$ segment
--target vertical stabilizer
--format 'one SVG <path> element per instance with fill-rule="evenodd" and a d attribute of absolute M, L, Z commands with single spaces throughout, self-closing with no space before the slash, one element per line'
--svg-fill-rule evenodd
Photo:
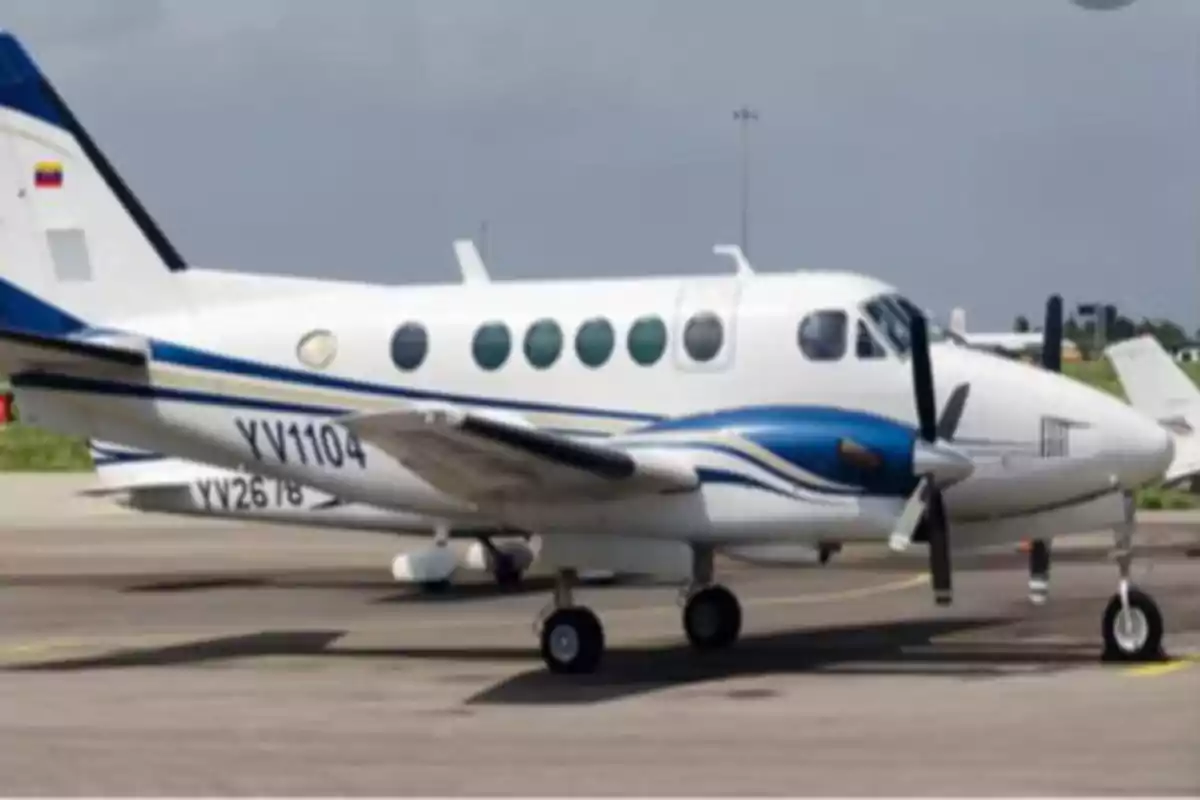
<path fill-rule="evenodd" d="M 67 334 L 88 324 L 97 324 L 181 303 L 182 286 L 172 275 L 186 268 L 185 262 L 14 35 L 0 30 L 0 326 L 50 334 Z"/>
<path fill-rule="evenodd" d="M 967 334 L 965 309 L 961 308 L 954 308 L 951 312 L 948 324 L 949 331 L 957 336 L 965 338 Z"/>

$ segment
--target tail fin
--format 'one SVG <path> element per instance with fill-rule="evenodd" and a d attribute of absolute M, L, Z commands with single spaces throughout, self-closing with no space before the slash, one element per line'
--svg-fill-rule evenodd
<path fill-rule="evenodd" d="M 965 338 L 967 334 L 966 323 L 966 313 L 964 308 L 954 308 L 951 312 L 948 325 L 950 332 L 959 336 Z"/>
<path fill-rule="evenodd" d="M 51 335 L 67 334 L 88 325 L 155 310 L 173 300 L 178 302 L 183 291 L 171 274 L 186 269 L 186 264 L 13 34 L 0 30 L 0 326 Z"/>
<path fill-rule="evenodd" d="M 1147 334 L 1109 346 L 1106 352 L 1132 406 L 1156 420 L 1175 435 L 1176 455 L 1165 476 L 1165 481 L 1171 483 L 1200 473 L 1200 389 L 1183 371 L 1153 336 Z"/>

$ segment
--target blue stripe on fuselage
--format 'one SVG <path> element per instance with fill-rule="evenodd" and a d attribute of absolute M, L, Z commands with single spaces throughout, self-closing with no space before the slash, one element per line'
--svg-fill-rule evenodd
<path fill-rule="evenodd" d="M 342 407 L 288 403 L 219 395 L 180 389 L 121 383 L 116 381 L 43 374 L 29 374 L 13 377 L 13 385 L 22 388 L 64 391 L 122 397 L 131 397 L 237 408 L 247 408 L 261 411 L 317 415 L 335 417 L 353 410 Z M 861 489 L 837 489 L 816 485 L 780 471 L 775 467 L 736 449 L 708 441 L 665 440 L 661 442 L 645 441 L 636 446 L 655 446 L 703 450 L 722 453 L 739 459 L 778 478 L 788 484 L 817 493 L 831 495 L 861 495 Z M 547 431 L 568 436 L 587 435 L 596 436 L 593 432 L 556 428 Z M 748 476 L 742 476 L 746 480 L 776 492 L 781 491 Z M 799 468 L 806 468 L 804 463 L 796 463 Z M 674 430 L 682 430 L 681 426 L 674 426 Z"/>

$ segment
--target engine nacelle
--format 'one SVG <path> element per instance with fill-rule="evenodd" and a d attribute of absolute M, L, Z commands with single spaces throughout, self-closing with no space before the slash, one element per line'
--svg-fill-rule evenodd
<path fill-rule="evenodd" d="M 450 547 L 436 546 L 427 549 L 398 554 L 392 562 L 392 575 L 395 580 L 402 583 L 414 583 L 418 584 L 441 583 L 450 579 L 459 566 L 458 554 Z"/>
<path fill-rule="evenodd" d="M 819 564 L 825 563 L 833 553 L 841 550 L 841 545 L 836 543 L 825 543 L 818 545 L 782 543 L 772 544 L 740 545 L 721 548 L 720 552 L 731 559 L 757 566 L 795 566 Z"/>
<path fill-rule="evenodd" d="M 519 540 L 498 541 L 492 540 L 493 546 L 510 560 L 513 568 L 519 573 L 523 573 L 532 565 L 536 554 L 526 541 Z M 463 566 L 468 569 L 489 572 L 495 572 L 495 557 L 491 550 L 480 542 L 476 541 L 469 544 L 463 559 Z"/>

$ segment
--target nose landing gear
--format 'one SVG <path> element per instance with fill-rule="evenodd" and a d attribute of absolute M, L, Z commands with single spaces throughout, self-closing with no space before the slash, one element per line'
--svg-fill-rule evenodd
<path fill-rule="evenodd" d="M 1102 633 L 1104 640 L 1104 661 L 1156 661 L 1165 659 L 1162 644 L 1164 629 L 1162 614 L 1157 604 L 1149 594 L 1132 586 L 1130 575 L 1133 555 L 1132 541 L 1135 524 L 1135 501 L 1131 492 L 1126 492 L 1124 497 L 1125 507 L 1125 523 L 1115 530 L 1115 554 L 1120 576 L 1119 588 L 1107 605 L 1102 620 Z"/>

